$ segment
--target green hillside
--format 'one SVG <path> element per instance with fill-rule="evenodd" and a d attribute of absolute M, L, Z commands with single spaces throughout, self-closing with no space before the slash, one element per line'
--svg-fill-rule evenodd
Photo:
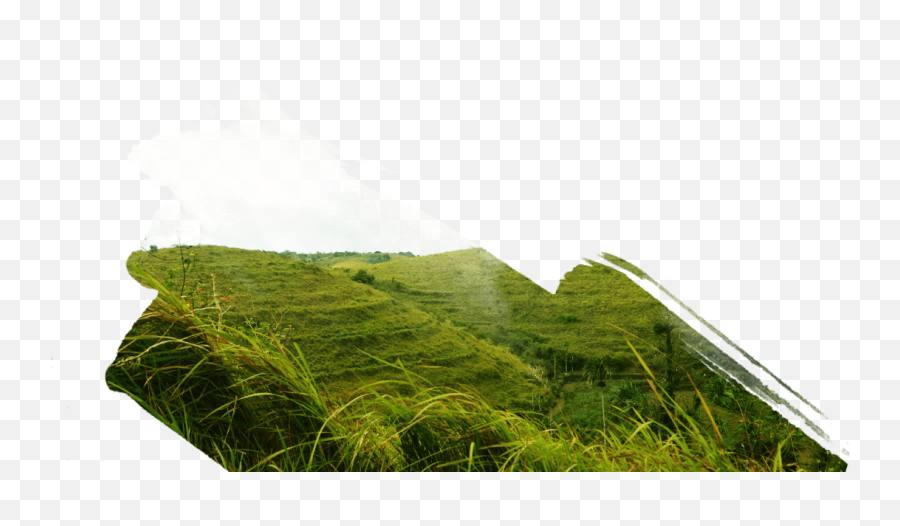
<path fill-rule="evenodd" d="M 730 449 L 757 460 L 774 454 L 777 444 L 798 430 L 747 389 L 716 374 L 703 357 L 720 351 L 621 271 L 588 259 L 566 274 L 553 295 L 479 247 L 419 257 L 409 253 L 279 253 L 197 245 L 133 253 L 127 263 L 130 274 L 140 281 L 134 270 L 140 267 L 172 291 L 185 296 L 199 316 L 218 322 L 220 308 L 225 326 L 254 329 L 272 335 L 288 349 L 299 346 L 314 378 L 339 400 L 345 400 L 358 389 L 382 380 L 405 381 L 403 373 L 370 357 L 401 364 L 434 385 L 474 390 L 494 407 L 541 413 L 545 426 L 572 424 L 588 437 L 616 422 L 625 422 L 615 408 L 632 409 L 668 425 L 672 423 L 648 386 L 636 356 L 640 356 L 657 375 L 661 386 L 687 408 L 691 418 L 718 434 L 697 394 L 700 389 L 725 431 L 724 443 Z M 827 457 L 822 447 L 799 432 L 782 454 L 786 464 L 811 463 Z M 609 262 L 643 277 L 642 271 L 613 256 L 602 255 Z M 726 367 L 732 374 L 741 372 L 736 363 Z"/>
<path fill-rule="evenodd" d="M 485 341 L 499 345 L 526 363 L 542 370 L 554 396 L 543 398 L 539 407 L 557 420 L 572 419 L 582 425 L 591 426 L 599 401 L 599 389 L 615 389 L 628 381 L 643 381 L 629 346 L 618 327 L 655 345 L 663 342 L 654 331 L 654 325 L 666 322 L 683 331 L 692 331 L 688 325 L 680 320 L 655 298 L 620 272 L 595 262 L 575 267 L 561 282 L 556 294 L 550 293 L 480 247 L 413 258 L 396 259 L 366 266 L 365 271 L 375 276 L 374 287 L 409 305 L 463 328 Z M 671 354 L 701 382 L 712 376 L 710 370 L 684 352 Z M 665 370 L 666 360 L 662 355 L 632 340 L 649 364 L 656 369 Z M 692 387 L 682 375 L 673 390 L 693 393 Z"/>
<path fill-rule="evenodd" d="M 731 375 L 741 378 L 743 385 L 755 385 L 768 400 L 782 400 L 654 297 L 620 271 L 590 259 L 566 273 L 555 294 L 551 294 L 480 247 L 412 258 L 401 258 L 365 265 L 365 271 L 375 276 L 374 287 L 403 302 L 467 330 L 481 339 L 498 345 L 542 372 L 553 395 L 539 400 L 539 408 L 554 422 L 566 421 L 586 428 L 598 428 L 604 413 L 612 412 L 615 406 L 640 408 L 647 398 L 646 384 L 622 330 L 652 369 L 663 373 L 669 390 L 679 400 L 698 411 L 694 387 L 683 371 L 687 371 L 697 385 L 713 395 L 715 414 L 735 429 L 743 420 L 741 412 L 764 416 L 772 426 L 797 429 L 759 398 L 735 382 L 722 379 L 702 356 L 716 356 Z M 655 284 L 642 270 L 614 256 L 603 256 L 609 262 Z M 819 445 L 807 437 L 799 450 L 822 450 Z M 730 396 L 743 396 L 740 408 Z"/>
<path fill-rule="evenodd" d="M 672 314 L 656 299 L 621 273 L 600 264 L 580 265 L 565 275 L 556 294 L 551 294 L 484 250 L 477 248 L 407 259 L 394 260 L 369 266 L 365 269 L 376 277 L 375 287 L 437 316 L 469 329 L 475 334 L 493 341 L 520 355 L 529 351 L 534 355 L 559 355 L 561 359 L 584 360 L 614 353 L 631 353 L 620 332 L 604 323 L 611 323 L 646 339 L 653 338 L 652 326 Z"/>
<path fill-rule="evenodd" d="M 416 257 L 411 252 L 393 253 L 384 253 L 377 251 L 366 253 L 362 253 L 354 251 L 347 251 L 327 253 L 315 252 L 317 253 L 299 253 L 287 250 L 281 252 L 269 251 L 263 251 L 264 253 L 275 254 L 295 260 L 307 263 L 313 263 L 321 266 L 339 268 L 357 268 L 394 259 Z"/>
<path fill-rule="evenodd" d="M 549 394 L 529 373 L 520 359 L 454 326 L 372 287 L 353 281 L 349 269 L 331 269 L 267 253 L 216 246 L 196 246 L 183 254 L 190 262 L 182 266 L 182 254 L 179 248 L 133 253 L 126 263 L 130 273 L 136 267 L 144 269 L 162 283 L 167 279 L 169 288 L 183 294 L 191 299 L 199 313 L 215 310 L 215 301 L 228 309 L 222 318 L 225 325 L 272 331 L 291 347 L 295 342 L 303 352 L 316 379 L 324 383 L 336 396 L 345 397 L 360 386 L 374 381 L 400 378 L 397 371 L 363 354 L 369 353 L 391 363 L 401 360 L 404 365 L 429 381 L 442 385 L 458 383 L 473 386 L 489 401 L 501 407 L 531 409 L 533 396 Z"/>

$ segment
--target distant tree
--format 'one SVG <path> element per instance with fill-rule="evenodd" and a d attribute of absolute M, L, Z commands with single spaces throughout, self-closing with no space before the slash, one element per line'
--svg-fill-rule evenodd
<path fill-rule="evenodd" d="M 156 252 L 158 249 L 159 248 L 155 245 L 150 245 L 149 250 L 152 254 L 152 252 Z"/>

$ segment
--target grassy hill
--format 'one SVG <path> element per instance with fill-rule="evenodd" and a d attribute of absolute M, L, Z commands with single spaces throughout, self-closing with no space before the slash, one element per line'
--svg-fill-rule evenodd
<path fill-rule="evenodd" d="M 545 354 L 555 351 L 565 360 L 565 354 L 575 360 L 630 351 L 620 332 L 604 323 L 612 323 L 645 339 L 653 338 L 652 326 L 667 316 L 675 316 L 656 299 L 621 273 L 600 264 L 580 265 L 565 275 L 556 294 L 551 294 L 484 250 L 476 248 L 414 258 L 395 260 L 367 266 L 366 270 L 376 277 L 375 287 L 395 297 L 468 329 L 475 334 L 500 344 L 518 355 L 530 350 L 535 356 L 543 349 Z"/>
<path fill-rule="evenodd" d="M 582 431 L 569 427 L 548 429 L 530 416 L 498 409 L 470 392 L 438 387 L 425 388 L 413 378 L 403 384 L 409 392 L 397 396 L 367 389 L 349 401 L 338 403 L 313 377 L 299 347 L 294 346 L 293 355 L 272 335 L 266 337 L 206 320 L 186 301 L 137 267 L 132 270 L 160 293 L 136 322 L 107 371 L 107 382 L 111 390 L 127 394 L 150 414 L 229 471 L 332 472 L 365 471 L 553 471 L 781 471 L 788 467 L 781 455 L 781 445 L 771 458 L 757 459 L 724 450 L 720 436 L 703 432 L 679 405 L 659 395 L 659 402 L 680 415 L 672 435 L 660 435 L 652 426 L 631 418 L 628 425 L 604 425 L 602 441 L 584 437 Z"/>
<path fill-rule="evenodd" d="M 395 253 L 384 253 L 377 251 L 366 253 L 351 251 L 324 253 L 319 252 L 313 253 L 299 253 L 287 250 L 281 252 L 269 251 L 263 251 L 264 253 L 275 254 L 295 260 L 307 263 L 313 263 L 324 267 L 345 268 L 358 268 L 381 262 L 399 258 L 409 258 L 416 257 L 411 252 Z"/>
<path fill-rule="evenodd" d="M 488 401 L 502 407 L 531 409 L 533 395 L 545 395 L 549 392 L 533 378 L 519 358 L 423 311 L 372 287 L 351 280 L 349 269 L 332 269 L 262 252 L 215 246 L 196 246 L 183 255 L 191 262 L 182 266 L 182 254 L 179 248 L 162 249 L 153 253 L 135 252 L 126 263 L 130 273 L 138 266 L 162 282 L 168 279 L 170 288 L 189 297 L 200 313 L 214 310 L 216 301 L 227 309 L 222 321 L 227 325 L 273 332 L 290 345 L 296 343 L 304 353 L 314 377 L 325 384 L 335 396 L 345 397 L 361 385 L 376 381 L 401 378 L 397 371 L 366 356 L 365 352 L 392 363 L 401 360 L 404 365 L 427 380 L 443 386 L 458 383 L 474 386 Z"/>
<path fill-rule="evenodd" d="M 566 273 L 555 294 L 551 294 L 480 247 L 412 258 L 399 258 L 365 265 L 365 271 L 375 276 L 374 287 L 405 303 L 465 329 L 479 338 L 498 345 L 542 372 L 553 395 L 539 399 L 539 409 L 554 422 L 569 422 L 585 428 L 598 428 L 615 406 L 642 408 L 651 397 L 628 342 L 635 346 L 651 368 L 666 377 L 668 390 L 679 400 L 699 411 L 693 386 L 682 371 L 687 371 L 699 387 L 712 395 L 715 414 L 734 430 L 751 413 L 781 429 L 794 428 L 787 420 L 741 385 L 722 378 L 706 362 L 687 350 L 685 341 L 705 356 L 724 356 L 718 348 L 620 271 L 590 259 Z M 728 358 L 721 362 L 732 375 L 741 378 L 744 385 L 760 384 L 756 378 L 747 378 L 747 371 Z M 606 255 L 607 261 L 648 280 L 641 270 L 618 258 Z M 822 448 L 807 436 L 797 450 L 799 456 Z M 770 400 L 779 398 L 766 387 L 761 393 Z M 767 446 L 775 447 L 774 433 L 767 437 Z M 736 404 L 731 396 L 741 397 L 742 405 Z M 617 327 L 630 333 L 628 341 Z M 741 442 L 735 435 L 733 445 Z"/>
<path fill-rule="evenodd" d="M 296 343 L 308 363 L 311 375 L 337 399 L 345 402 L 358 388 L 384 380 L 404 381 L 404 372 L 378 361 L 401 362 L 411 371 L 437 386 L 468 386 L 494 407 L 542 412 L 544 425 L 572 424 L 589 435 L 623 420 L 614 407 L 650 415 L 663 425 L 673 424 L 648 387 L 635 353 L 657 374 L 662 387 L 688 408 L 691 418 L 715 432 L 685 371 L 709 399 L 710 411 L 725 424 L 724 442 L 728 448 L 757 459 L 774 454 L 775 447 L 796 428 L 741 386 L 725 381 L 681 344 L 689 340 L 697 349 L 715 347 L 622 272 L 588 259 L 565 275 L 556 294 L 551 294 L 481 248 L 416 257 L 409 253 L 277 253 L 199 245 L 133 253 L 126 264 L 133 278 L 140 267 L 189 302 L 200 317 L 220 321 L 229 326 L 258 330 L 272 336 L 290 350 Z M 832 462 L 817 443 L 800 433 L 784 452 L 785 463 Z M 369 284 L 354 281 L 361 270 L 375 279 Z M 604 256 L 622 268 L 641 273 L 624 261 Z M 410 394 L 406 387 L 397 387 L 399 395 Z"/>

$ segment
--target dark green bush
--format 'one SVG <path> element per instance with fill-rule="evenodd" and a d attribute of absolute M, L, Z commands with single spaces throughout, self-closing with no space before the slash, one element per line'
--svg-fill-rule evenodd
<path fill-rule="evenodd" d="M 355 275 L 351 277 L 352 280 L 361 283 L 371 285 L 375 282 L 375 276 L 368 273 L 364 270 L 359 270 Z"/>

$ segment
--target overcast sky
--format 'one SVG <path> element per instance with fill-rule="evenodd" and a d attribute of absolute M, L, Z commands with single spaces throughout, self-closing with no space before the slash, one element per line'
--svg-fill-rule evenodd
<path fill-rule="evenodd" d="M 264 132 L 245 123 L 235 127 L 204 131 L 186 131 L 145 141 L 134 149 L 129 158 L 144 174 L 175 193 L 175 199 L 164 202 L 141 247 L 169 247 L 176 243 L 179 235 L 184 244 L 212 244 L 247 249 L 305 252 L 360 251 L 407 252 L 424 255 L 477 246 L 476 242 L 465 240 L 454 230 L 420 210 L 417 202 L 405 203 L 396 196 L 386 195 L 345 172 L 330 147 L 299 128 L 282 125 L 278 132 Z"/>

